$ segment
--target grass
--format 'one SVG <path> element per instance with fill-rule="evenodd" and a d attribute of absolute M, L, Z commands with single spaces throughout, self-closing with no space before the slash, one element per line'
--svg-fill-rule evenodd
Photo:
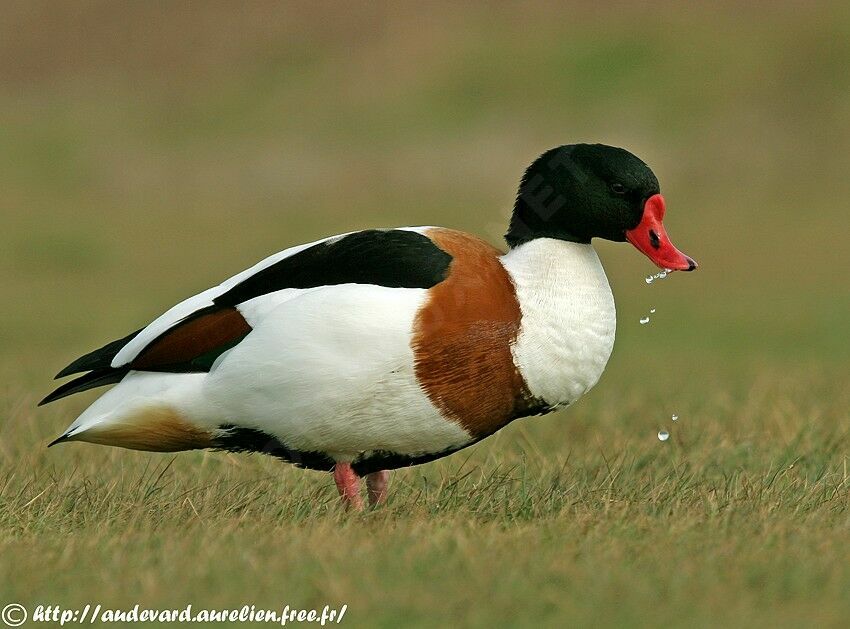
<path fill-rule="evenodd" d="M 184 7 L 31 4 L 6 7 L 0 39 L 0 185 L 0 387 L 0 603 L 154 607 L 314 607 L 349 604 L 345 623 L 354 626 L 845 626 L 850 615 L 850 437 L 848 380 L 850 295 L 842 273 L 850 264 L 845 238 L 850 119 L 845 67 L 850 58 L 850 19 L 842 3 L 823 3 L 810 10 L 778 2 L 771 11 L 726 5 L 686 9 L 662 2 L 651 8 L 516 6 L 366 9 L 254 3 L 252 10 L 209 8 L 202 18 Z M 618 305 L 618 340 L 599 387 L 567 412 L 517 422 L 490 439 L 440 462 L 393 473 L 389 505 L 358 517 L 338 510 L 331 479 L 257 456 L 198 453 L 155 455 L 75 444 L 44 448 L 94 396 L 87 394 L 36 410 L 53 373 L 79 354 L 138 327 L 168 306 L 286 246 L 361 227 L 435 223 L 473 231 L 498 243 L 521 168 L 545 147 L 582 138 L 625 145 L 649 161 L 663 183 L 672 240 L 701 263 L 700 271 L 647 286 L 641 278 L 653 269 L 628 246 L 598 243 Z M 658 310 L 647 327 L 637 322 L 652 306 Z"/>
<path fill-rule="evenodd" d="M 194 604 L 278 606 L 282 600 L 309 607 L 348 602 L 351 622 L 378 626 L 466 624 L 556 624 L 566 618 L 579 625 L 809 626 L 839 625 L 848 615 L 848 536 L 848 433 L 840 420 L 849 399 L 845 392 L 826 403 L 816 394 L 837 384 L 827 376 L 762 373 L 747 391 L 716 391 L 700 401 L 699 386 L 671 379 L 682 390 L 678 423 L 664 420 L 650 392 L 633 380 L 627 394 L 593 396 L 570 416 L 520 422 L 469 452 L 437 464 L 395 473 L 388 507 L 355 517 L 340 511 L 328 476 L 296 471 L 264 458 L 193 453 L 173 457 L 77 448 L 58 453 L 30 448 L 8 453 L 23 473 L 9 466 L 1 479 L 4 580 L 8 599 L 74 605 L 94 599 L 118 606 L 139 602 L 166 607 Z M 654 435 L 659 426 L 672 430 L 671 440 L 661 444 Z"/>

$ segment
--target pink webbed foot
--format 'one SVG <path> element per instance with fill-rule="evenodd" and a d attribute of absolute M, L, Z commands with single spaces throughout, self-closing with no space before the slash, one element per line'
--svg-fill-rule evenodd
<path fill-rule="evenodd" d="M 389 470 L 382 470 L 366 475 L 368 499 L 370 505 L 374 506 L 382 504 L 386 501 L 387 495 L 387 490 L 389 478 Z"/>
<path fill-rule="evenodd" d="M 341 500 L 347 509 L 352 509 L 356 511 L 363 511 L 363 504 L 360 492 L 360 488 L 359 477 L 354 471 L 349 463 L 337 463 L 334 468 L 333 475 Z"/>

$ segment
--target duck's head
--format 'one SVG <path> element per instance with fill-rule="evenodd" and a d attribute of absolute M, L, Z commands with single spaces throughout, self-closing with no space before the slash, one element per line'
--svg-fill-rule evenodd
<path fill-rule="evenodd" d="M 598 144 L 574 144 L 548 150 L 529 166 L 520 183 L 518 194 L 506 240 L 511 247 L 539 238 L 552 238 L 588 244 L 595 237 L 619 242 L 628 241 L 658 266 L 666 269 L 691 271 L 697 267 L 696 262 L 672 245 L 662 222 L 666 207 L 656 176 L 644 162 L 624 149 Z"/>

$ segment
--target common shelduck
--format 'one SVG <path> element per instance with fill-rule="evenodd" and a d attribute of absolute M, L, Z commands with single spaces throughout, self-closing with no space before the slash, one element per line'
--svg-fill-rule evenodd
<path fill-rule="evenodd" d="M 661 222 L 666 208 L 656 177 L 644 162 L 624 149 L 603 145 L 575 144 L 550 149 L 532 163 L 521 180 L 506 238 L 506 253 L 473 235 L 440 227 L 367 229 L 285 249 L 210 289 L 177 304 L 147 326 L 75 360 L 56 377 L 88 372 L 47 395 L 42 404 L 101 385 L 118 384 L 90 405 L 54 443 L 77 441 L 164 452 L 206 448 L 242 452 L 264 452 L 304 468 L 331 471 L 345 505 L 361 509 L 359 478 L 365 476 L 371 505 L 385 501 L 389 470 L 432 461 L 474 444 L 519 418 L 547 413 L 575 402 L 597 382 L 611 354 L 615 332 L 615 305 L 606 275 L 590 240 L 629 241 L 660 268 L 691 271 L 698 265 L 672 245 Z"/>

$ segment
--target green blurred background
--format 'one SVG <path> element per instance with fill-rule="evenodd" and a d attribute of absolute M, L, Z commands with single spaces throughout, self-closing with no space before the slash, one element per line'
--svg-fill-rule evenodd
<path fill-rule="evenodd" d="M 677 409 L 694 421 L 693 444 L 706 434 L 703 462 L 730 460 L 730 469 L 768 469 L 801 430 L 841 431 L 830 453 L 845 456 L 850 348 L 850 249 L 847 245 L 850 166 L 850 3 L 696 3 L 456 3 L 147 3 L 0 1 L 0 384 L 4 393 L 0 453 L 8 477 L 38 480 L 80 470 L 142 474 L 152 456 L 81 446 L 42 450 L 92 397 L 82 396 L 33 412 L 56 371 L 80 354 L 139 327 L 176 302 L 287 246 L 358 228 L 433 224 L 473 231 L 500 245 L 521 171 L 541 152 L 555 145 L 584 141 L 624 146 L 645 160 L 657 173 L 668 205 L 667 226 L 675 244 L 700 262 L 700 270 L 646 286 L 650 263 L 626 244 L 597 243 L 618 303 L 618 343 L 599 389 L 574 410 L 521 425 L 477 447 L 485 456 L 507 451 L 567 453 L 574 445 L 594 454 L 636 443 L 654 449 L 660 418 Z M 277 473 L 276 462 L 216 457 L 240 482 Z M 25 536 L 42 527 L 49 533 L 68 523 L 7 523 L 10 538 L 21 535 L 38 549 L 48 542 Z M 175 462 L 179 482 L 190 483 L 201 455 L 189 454 Z M 650 307 L 658 310 L 647 327 L 637 323 Z M 745 449 L 767 443 L 763 460 Z"/>
<path fill-rule="evenodd" d="M 273 251 L 323 235 L 370 226 L 437 224 L 475 231 L 500 245 L 520 171 L 541 151 L 563 142 L 596 141 L 627 147 L 654 167 L 668 202 L 668 229 L 677 244 L 701 263 L 700 272 L 653 293 L 665 339 L 653 339 L 654 351 L 723 359 L 848 360 L 850 347 L 847 226 L 850 185 L 850 7 L 845 3 L 689 6 L 658 2 L 649 7 L 547 3 L 413 6 L 393 3 L 347 6 L 330 3 L 5 3 L 0 30 L 0 220 L 0 272 L 4 285 L 0 350 L 19 368 L 44 377 L 55 369 L 42 358 L 62 347 L 59 362 L 137 326 L 176 300 L 210 285 Z M 648 263 L 625 246 L 599 245 L 624 321 L 631 323 L 646 309 Z M 640 330 L 621 325 L 621 352 L 647 349 Z"/>
<path fill-rule="evenodd" d="M 265 3 L 30 3 L 6 4 L 0 34 L 0 190 L 0 263 L 4 280 L 2 350 L 38 373 L 54 370 L 40 358 L 60 346 L 67 358 L 139 324 L 174 302 L 283 247 L 327 234 L 369 226 L 437 224 L 471 230 L 499 243 L 521 170 L 541 151 L 561 143 L 595 141 L 627 147 L 654 167 L 668 201 L 670 233 L 679 246 L 702 263 L 699 273 L 657 292 L 667 339 L 660 351 L 711 350 L 724 360 L 779 358 L 787 360 L 847 360 L 850 347 L 847 232 L 850 155 L 850 9 L 846 3 L 690 6 L 662 2 L 643 9 L 626 3 L 591 8 L 578 4 L 494 3 L 476 7 Z M 622 246 L 599 246 L 626 322 L 640 313 L 649 263 Z"/>

